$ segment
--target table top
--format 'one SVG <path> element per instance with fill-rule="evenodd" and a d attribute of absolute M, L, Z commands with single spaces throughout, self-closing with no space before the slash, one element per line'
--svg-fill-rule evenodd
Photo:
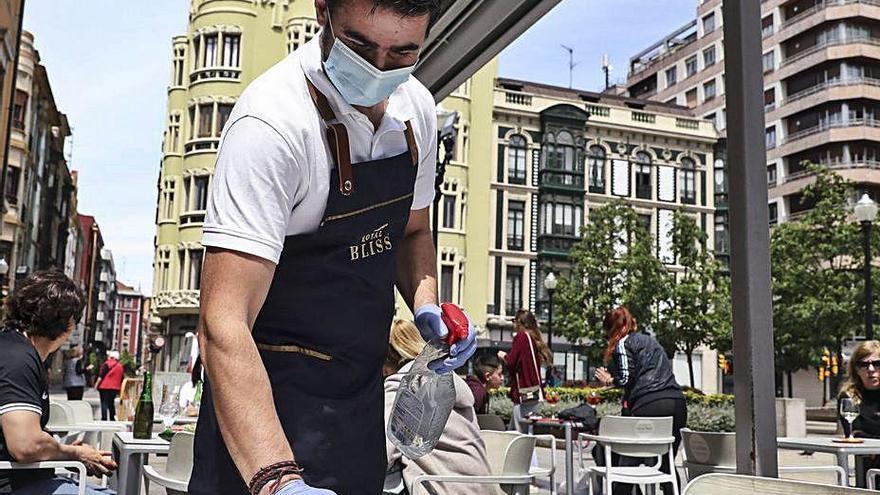
<path fill-rule="evenodd" d="M 577 427 L 581 425 L 581 423 L 576 421 L 566 420 L 555 418 L 539 417 L 533 416 L 525 419 L 527 420 L 524 421 L 537 425 L 553 427 L 563 427 L 567 425 L 571 425 Z"/>
<path fill-rule="evenodd" d="M 167 451 L 170 446 L 169 442 L 159 437 L 157 433 L 153 433 L 151 439 L 135 439 L 132 432 L 115 432 L 113 442 L 121 448 L 151 451 Z"/>
<path fill-rule="evenodd" d="M 777 447 L 787 449 L 799 449 L 830 453 L 845 452 L 876 453 L 880 454 L 880 439 L 863 439 L 865 443 L 838 443 L 833 441 L 834 437 L 781 437 L 777 439 Z"/>

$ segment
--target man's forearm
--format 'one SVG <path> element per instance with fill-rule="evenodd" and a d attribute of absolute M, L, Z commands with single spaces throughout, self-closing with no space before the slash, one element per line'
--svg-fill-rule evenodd
<path fill-rule="evenodd" d="M 274 463 L 293 459 L 292 449 L 284 433 L 275 408 L 270 381 L 250 331 L 244 323 L 232 323 L 222 321 L 212 324 L 209 320 L 199 333 L 203 363 L 210 381 L 213 403 L 224 440 L 229 452 L 244 480 L 248 482 L 259 469 Z"/>
<path fill-rule="evenodd" d="M 434 248 L 430 230 L 420 230 L 407 235 L 403 240 L 397 262 L 397 284 L 399 292 L 412 311 L 425 304 L 434 304 L 438 303 L 437 287 L 436 252 Z"/>

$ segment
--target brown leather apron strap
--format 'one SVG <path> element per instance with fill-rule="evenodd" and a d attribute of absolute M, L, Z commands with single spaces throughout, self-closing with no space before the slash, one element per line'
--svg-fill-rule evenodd
<path fill-rule="evenodd" d="M 405 124 L 405 136 L 408 148 L 410 152 L 412 159 L 413 166 L 418 167 L 419 163 L 419 155 L 418 148 L 411 123 L 411 121 L 407 121 Z"/>
<path fill-rule="evenodd" d="M 306 78 L 309 93 L 317 109 L 327 128 L 327 136 L 331 155 L 337 166 L 340 193 L 346 196 L 350 195 L 354 189 L 354 185 L 350 151 L 350 145 L 347 130 L 343 124 L 338 122 L 334 123 L 337 119 L 326 97 Z"/>
<path fill-rule="evenodd" d="M 330 361 L 333 359 L 330 355 L 300 346 L 296 345 L 277 345 L 257 343 L 257 348 L 266 351 L 292 353 L 297 353 L 317 358 L 326 361 Z"/>

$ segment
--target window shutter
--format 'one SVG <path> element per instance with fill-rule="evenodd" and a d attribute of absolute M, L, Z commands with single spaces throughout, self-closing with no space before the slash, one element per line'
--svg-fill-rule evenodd
<path fill-rule="evenodd" d="M 675 262 L 672 246 L 672 233 L 674 212 L 671 210 L 660 209 L 657 214 L 658 234 L 657 238 L 658 246 L 658 258 L 664 263 L 671 264 Z"/>
<path fill-rule="evenodd" d="M 676 185 L 675 168 L 670 166 L 658 166 L 658 196 L 659 200 L 669 202 L 674 202 Z"/>
<path fill-rule="evenodd" d="M 625 160 L 613 160 L 612 177 L 612 193 L 617 196 L 621 196 L 626 197 L 630 195 L 630 171 L 629 162 Z"/>

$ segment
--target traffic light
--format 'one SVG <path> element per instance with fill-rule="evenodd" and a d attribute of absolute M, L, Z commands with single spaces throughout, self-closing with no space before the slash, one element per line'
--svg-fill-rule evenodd
<path fill-rule="evenodd" d="M 718 367 L 723 371 L 725 371 L 727 366 L 727 360 L 725 355 L 723 354 L 718 354 Z"/>
<path fill-rule="evenodd" d="M 838 363 L 838 359 L 836 354 L 832 356 L 831 361 L 831 375 L 838 375 L 839 370 Z"/>
<path fill-rule="evenodd" d="M 824 382 L 826 378 L 826 369 L 823 365 L 818 368 L 818 377 L 819 381 L 823 381 Z"/>

